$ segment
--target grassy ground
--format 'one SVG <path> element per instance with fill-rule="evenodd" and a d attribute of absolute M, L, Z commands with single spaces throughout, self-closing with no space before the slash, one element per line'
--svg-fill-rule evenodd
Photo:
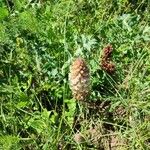
<path fill-rule="evenodd" d="M 17 0 L 13 1 L 3 0 L 0 3 L 0 149 L 5 150 L 35 150 L 76 149 L 83 150 L 91 149 L 138 150 L 146 150 L 150 149 L 150 3 L 146 0 L 139 0 L 135 1 L 129 0 L 50 0 L 52 1 L 40 0 L 31 1 L 27 0 Z M 69 66 L 72 59 L 80 54 L 87 62 L 90 69 L 92 91 L 87 105 L 77 102 L 73 99 L 69 88 L 68 81 Z M 110 74 L 101 68 L 101 57 L 103 53 L 103 48 L 109 44 L 113 46 L 112 60 L 115 65 L 115 72 Z"/>

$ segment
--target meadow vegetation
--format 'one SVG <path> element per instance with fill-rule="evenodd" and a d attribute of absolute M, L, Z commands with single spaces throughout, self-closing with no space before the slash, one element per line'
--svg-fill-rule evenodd
<path fill-rule="evenodd" d="M 1 0 L 0 3 L 0 149 L 5 150 L 62 150 L 73 149 L 86 150 L 90 149 L 111 150 L 146 150 L 150 149 L 150 2 L 147 0 L 52 0 L 16 0 L 12 1 L 8 0 Z M 91 86 L 91 93 L 86 103 L 77 101 L 72 96 L 68 81 L 69 67 L 74 58 L 79 56 L 83 57 L 87 63 L 90 70 Z M 103 48 L 110 44 L 113 48 L 111 56 L 111 60 L 115 66 L 115 71 L 111 74 L 102 68 L 102 64 Z"/>

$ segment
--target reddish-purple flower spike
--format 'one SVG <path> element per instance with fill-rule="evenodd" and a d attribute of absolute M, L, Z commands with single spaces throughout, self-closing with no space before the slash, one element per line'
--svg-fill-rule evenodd
<path fill-rule="evenodd" d="M 115 69 L 115 65 L 111 60 L 110 62 L 112 52 L 113 50 L 112 45 L 110 45 L 106 46 L 103 50 L 103 54 L 102 56 L 101 65 L 102 69 L 109 73 L 114 73 Z"/>

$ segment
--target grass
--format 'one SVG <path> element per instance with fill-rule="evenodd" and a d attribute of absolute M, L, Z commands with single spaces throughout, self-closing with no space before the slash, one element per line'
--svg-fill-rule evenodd
<path fill-rule="evenodd" d="M 0 149 L 5 150 L 36 150 L 40 149 L 44 150 L 67 149 L 105 149 L 146 150 L 150 149 L 150 64 L 150 3 L 146 0 L 139 0 L 135 2 L 128 0 L 118 0 L 114 1 L 108 0 L 82 0 L 78 1 L 72 0 L 62 0 L 42 1 L 38 0 L 32 1 L 25 0 L 15 1 L 2 0 L 0 3 L 0 100 Z M 82 56 L 87 62 L 90 69 L 92 89 L 88 104 L 76 102 L 72 97 L 68 82 L 69 67 L 72 59 L 77 56 Z M 113 47 L 112 60 L 115 65 L 115 71 L 112 75 L 101 69 L 101 57 L 103 53 L 103 48 L 110 43 Z"/>

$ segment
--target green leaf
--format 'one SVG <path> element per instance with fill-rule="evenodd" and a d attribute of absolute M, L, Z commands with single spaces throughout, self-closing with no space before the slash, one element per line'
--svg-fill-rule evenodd
<path fill-rule="evenodd" d="M 38 23 L 36 18 L 33 12 L 31 11 L 25 11 L 19 14 L 19 20 L 21 28 L 27 30 L 34 32 L 38 31 L 37 30 L 37 27 Z"/>
<path fill-rule="evenodd" d="M 24 4 L 28 1 L 24 0 L 14 0 L 14 3 L 16 10 L 22 10 L 20 9 L 26 5 Z"/>
<path fill-rule="evenodd" d="M 29 120 L 28 125 L 34 129 L 39 133 L 40 133 L 47 127 L 44 121 L 42 119 L 41 121 L 39 117 L 39 119 L 33 118 Z"/>
<path fill-rule="evenodd" d="M 50 121 L 54 124 L 56 123 L 56 119 L 58 119 L 58 113 L 55 111 L 51 111 L 52 115 L 51 113 Z"/>
<path fill-rule="evenodd" d="M 18 146 L 17 142 L 18 143 L 19 142 L 19 138 L 14 136 L 8 135 L 6 136 L 1 136 L 0 139 L 0 149 L 7 150 L 15 150 L 19 149 Z"/>
<path fill-rule="evenodd" d="M 44 109 L 42 113 L 41 114 L 42 118 L 46 120 L 49 119 L 50 113 L 51 112 L 46 110 L 48 109 Z"/>
<path fill-rule="evenodd" d="M 76 108 L 76 101 L 72 99 L 70 100 L 66 99 L 65 102 L 67 104 L 69 111 L 65 111 L 65 116 L 67 119 L 69 125 L 72 125 L 73 124 L 74 116 Z"/>
<path fill-rule="evenodd" d="M 6 41 L 7 33 L 6 35 L 5 29 L 6 27 L 4 25 L 0 23 L 0 42 Z M 0 17 L 1 17 L 1 16 L 0 15 Z"/>
<path fill-rule="evenodd" d="M 0 11 L 0 21 L 1 21 L 6 18 L 9 14 L 8 10 L 6 8 L 2 8 L 1 6 Z"/>
<path fill-rule="evenodd" d="M 27 102 L 24 102 L 22 101 L 17 104 L 17 108 L 24 108 L 27 104 Z"/>

